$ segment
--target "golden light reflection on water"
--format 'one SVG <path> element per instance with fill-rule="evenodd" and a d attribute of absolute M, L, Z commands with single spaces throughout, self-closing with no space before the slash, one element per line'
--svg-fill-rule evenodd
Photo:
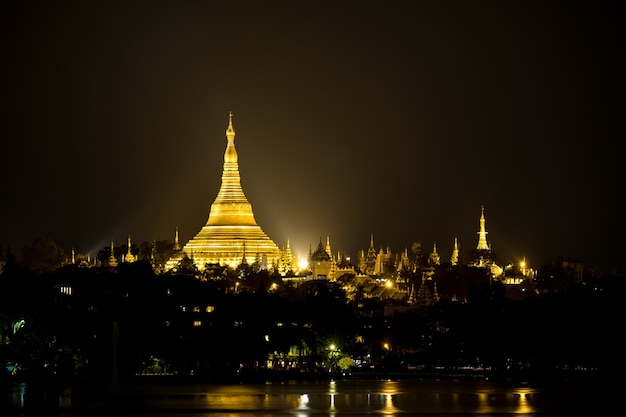
<path fill-rule="evenodd" d="M 336 383 L 335 381 L 330 381 L 329 387 L 330 405 L 330 412 L 333 413 L 336 411 L 335 408 L 335 398 L 337 394 Z"/>
<path fill-rule="evenodd" d="M 399 393 L 398 387 L 398 383 L 394 381 L 387 381 L 384 385 L 383 389 L 384 401 L 384 407 L 382 411 L 385 414 L 393 414 L 398 411 L 394 404 L 394 399 Z"/>
<path fill-rule="evenodd" d="M 505 389 L 485 389 L 456 391 L 448 386 L 423 386 L 416 384 L 410 386 L 394 381 L 380 381 L 373 383 L 354 383 L 332 381 L 325 387 L 320 387 L 319 391 L 299 394 L 295 408 L 299 417 L 325 412 L 332 416 L 338 415 L 345 411 L 356 412 L 354 410 L 385 415 L 396 415 L 405 411 L 418 409 L 424 412 L 438 413 L 443 412 L 469 412 L 483 414 L 511 413 L 520 414 L 530 414 L 536 411 L 529 402 L 528 397 L 532 390 L 528 389 L 519 389 L 512 391 Z"/>
<path fill-rule="evenodd" d="M 528 389 L 522 389 L 513 395 L 519 396 L 518 410 L 517 408 L 516 413 L 531 413 L 535 412 L 534 407 L 532 407 L 528 400 L 530 394 L 532 390 Z"/>
<path fill-rule="evenodd" d="M 488 391 L 478 393 L 478 401 L 477 412 L 488 414 L 504 412 L 519 414 L 530 414 L 536 411 L 533 406 L 529 403 L 529 396 L 533 390 L 526 388 L 520 388 L 512 392 Z"/>
<path fill-rule="evenodd" d="M 144 387 L 141 391 L 126 393 L 135 403 L 153 410 L 186 410 L 203 413 L 203 417 L 217 415 L 221 417 L 252 412 L 257 416 L 289 413 L 298 417 L 321 415 L 338 416 L 348 413 L 354 415 L 397 415 L 416 412 L 426 415 L 454 414 L 502 415 L 507 414 L 527 415 L 540 413 L 545 405 L 546 394 L 542 391 L 538 397 L 536 389 L 505 387 L 489 384 L 474 384 L 409 381 L 339 381 L 286 384 L 237 385 Z M 62 408 L 73 408 L 74 402 L 72 398 L 64 403 L 60 401 Z"/>

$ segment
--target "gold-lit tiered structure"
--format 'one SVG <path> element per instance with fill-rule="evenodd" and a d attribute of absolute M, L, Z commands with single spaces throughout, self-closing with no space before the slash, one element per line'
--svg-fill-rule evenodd
<path fill-rule="evenodd" d="M 280 255 L 280 251 L 278 247 L 256 223 L 251 205 L 248 201 L 242 189 L 238 164 L 238 155 L 235 148 L 235 132 L 232 121 L 232 111 L 229 115 L 229 123 L 226 131 L 227 145 L 224 156 L 224 163 L 221 186 L 217 196 L 211 207 L 208 219 L 205 225 L 181 250 L 191 259 L 199 270 L 205 269 L 206 264 L 217 264 L 235 267 L 245 262 L 250 265 L 260 262 L 262 268 L 273 269 Z"/>
<path fill-rule="evenodd" d="M 491 250 L 487 242 L 487 237 L 486 239 L 487 234 L 485 224 L 484 207 L 485 206 L 481 207 L 481 215 L 479 223 L 480 223 L 480 229 L 478 233 L 479 237 L 478 245 L 477 246 L 477 250 L 483 250 L 487 251 Z"/>

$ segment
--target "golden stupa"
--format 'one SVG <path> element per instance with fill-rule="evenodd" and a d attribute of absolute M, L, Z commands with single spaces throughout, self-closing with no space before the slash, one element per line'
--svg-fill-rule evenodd
<path fill-rule="evenodd" d="M 267 269 L 273 269 L 279 257 L 279 248 L 256 223 L 251 205 L 248 201 L 242 189 L 238 163 L 238 155 L 234 144 L 235 134 L 232 121 L 233 115 L 230 111 L 228 127 L 226 131 L 227 145 L 224 156 L 224 162 L 221 186 L 217 196 L 211 207 L 207 222 L 197 234 L 181 249 L 194 263 L 198 269 L 203 270 L 207 264 L 217 264 L 235 267 L 245 262 L 250 265 L 256 262 L 261 262 L 261 267 Z"/>

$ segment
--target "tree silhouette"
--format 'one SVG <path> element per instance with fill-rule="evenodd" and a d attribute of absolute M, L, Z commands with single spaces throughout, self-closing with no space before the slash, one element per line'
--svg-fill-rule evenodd
<path fill-rule="evenodd" d="M 62 266 L 66 258 L 62 249 L 58 247 L 52 239 L 45 237 L 38 237 L 33 241 L 31 245 L 22 247 L 22 259 L 21 263 L 23 267 L 28 269 L 36 273 L 52 272 Z"/>

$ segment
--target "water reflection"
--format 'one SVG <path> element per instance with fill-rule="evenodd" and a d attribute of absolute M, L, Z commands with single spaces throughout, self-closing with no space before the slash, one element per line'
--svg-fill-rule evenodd
<path fill-rule="evenodd" d="M 225 417 L 245 414 L 259 416 L 294 415 L 298 417 L 352 415 L 396 415 L 409 414 L 432 415 L 481 415 L 485 416 L 506 415 L 545 415 L 557 411 L 561 414 L 571 412 L 579 413 L 592 410 L 596 400 L 591 393 L 585 390 L 578 392 L 541 390 L 534 388 L 501 386 L 487 382 L 435 381 L 393 381 L 337 380 L 339 381 L 275 383 L 239 385 L 200 384 L 196 385 L 171 385 L 159 384 L 125 387 L 111 404 L 106 402 L 112 398 L 83 395 L 78 387 L 67 389 L 58 397 L 57 416 L 68 415 L 96 416 L 103 407 L 118 407 L 127 417 L 137 417 L 194 413 L 203 417 Z M 27 388 L 16 384 L 6 397 L 15 409 L 24 408 Z"/>
<path fill-rule="evenodd" d="M 25 402 L 26 384 L 17 384 L 12 387 L 12 406 L 19 408 L 24 408 Z"/>
<path fill-rule="evenodd" d="M 486 414 L 506 413 L 525 414 L 531 414 L 537 412 L 528 399 L 533 390 L 526 388 L 516 388 L 509 390 L 504 390 L 496 388 L 490 390 L 482 391 L 477 394 L 478 402 L 476 406 L 476 412 Z"/>
<path fill-rule="evenodd" d="M 515 412 L 518 413 L 532 413 L 534 412 L 534 408 L 529 404 L 527 395 L 529 392 L 529 390 L 521 390 L 516 393 L 512 394 L 519 397 L 518 408 Z"/>

